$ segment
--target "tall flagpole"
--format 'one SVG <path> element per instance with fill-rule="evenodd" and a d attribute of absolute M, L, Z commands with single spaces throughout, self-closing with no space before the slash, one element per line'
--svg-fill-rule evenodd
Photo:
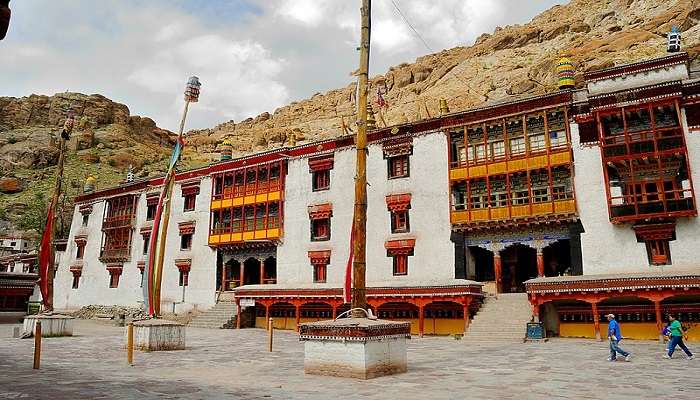
<path fill-rule="evenodd" d="M 145 283 L 144 288 L 144 300 L 148 314 L 152 317 L 158 317 L 160 313 L 160 306 L 162 275 L 168 228 L 172 199 L 172 193 L 175 181 L 176 166 L 184 146 L 183 134 L 187 114 L 190 103 L 198 101 L 201 84 L 197 76 L 189 77 L 185 93 L 185 105 L 179 128 L 176 144 L 171 157 L 168 171 L 163 181 L 163 187 L 160 195 L 153 227 L 150 238 L 148 268 L 144 276 Z"/>
<path fill-rule="evenodd" d="M 366 298 L 366 233 L 367 211 L 367 185 L 366 170 L 367 148 L 367 92 L 370 46 L 371 12 L 371 0 L 362 0 L 361 17 L 361 23 L 360 64 L 358 72 L 358 92 L 357 111 L 358 115 L 356 141 L 356 153 L 357 157 L 356 166 L 355 189 L 354 221 L 353 264 L 352 309 L 359 308 L 365 309 L 367 305 Z M 364 313 L 360 311 L 353 311 L 353 317 L 358 318 L 363 317 Z"/>
<path fill-rule="evenodd" d="M 69 138 L 74 125 L 74 118 L 71 111 L 69 112 L 60 135 L 59 142 L 59 156 L 55 181 L 54 190 L 47 212 L 47 220 L 41 242 L 39 252 L 39 258 L 40 286 L 45 312 L 52 312 L 54 308 L 53 299 L 55 271 L 55 250 L 54 245 L 55 229 L 57 216 L 56 212 L 59 199 L 62 189 L 62 179 L 64 170 L 64 166 L 66 142 Z"/>

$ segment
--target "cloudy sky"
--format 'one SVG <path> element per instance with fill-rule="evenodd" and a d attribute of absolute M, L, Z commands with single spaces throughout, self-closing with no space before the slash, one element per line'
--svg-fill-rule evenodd
<path fill-rule="evenodd" d="M 6 40 L 0 41 L 0 96 L 25 96 L 33 93 L 49 95 L 67 90 L 90 94 L 99 93 L 129 106 L 132 114 L 150 116 L 162 127 L 174 130 L 178 123 L 184 83 L 189 75 L 197 75 L 203 83 L 201 101 L 190 113 L 188 128 L 205 128 L 232 119 L 237 121 L 312 95 L 346 85 L 351 81 L 350 72 L 357 68 L 358 58 L 356 49 L 359 38 L 359 0 L 11 0 L 12 20 Z M 411 61 L 429 52 L 402 19 L 394 5 L 398 7 L 434 51 L 472 43 L 480 33 L 493 31 L 496 26 L 526 22 L 542 11 L 566 0 L 373 0 L 373 18 L 371 75 L 383 73 L 392 65 Z"/>

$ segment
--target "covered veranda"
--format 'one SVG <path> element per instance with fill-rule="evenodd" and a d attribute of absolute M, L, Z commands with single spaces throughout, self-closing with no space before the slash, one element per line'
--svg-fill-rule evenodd
<path fill-rule="evenodd" d="M 369 308 L 381 318 L 412 322 L 412 333 L 422 336 L 434 334 L 438 335 L 459 334 L 466 332 L 470 318 L 478 309 L 482 300 L 481 284 L 471 281 L 459 280 L 455 284 L 440 286 L 400 287 L 367 287 L 367 300 Z M 272 316 L 274 327 L 281 329 L 298 329 L 298 324 L 334 318 L 344 311 L 349 310 L 349 305 L 342 301 L 342 288 L 326 287 L 299 287 L 291 288 L 280 285 L 248 285 L 234 289 L 235 301 L 238 306 L 255 307 L 255 327 L 265 327 L 268 319 Z"/>

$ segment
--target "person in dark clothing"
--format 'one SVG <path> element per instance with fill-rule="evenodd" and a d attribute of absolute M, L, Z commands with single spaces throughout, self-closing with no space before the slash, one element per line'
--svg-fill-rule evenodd
<path fill-rule="evenodd" d="M 0 0 L 0 40 L 4 39 L 8 30 L 10 20 L 11 12 L 9 8 L 9 0 Z"/>

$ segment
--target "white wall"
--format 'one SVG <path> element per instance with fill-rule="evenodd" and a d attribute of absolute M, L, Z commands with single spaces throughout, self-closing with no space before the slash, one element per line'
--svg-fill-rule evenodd
<path fill-rule="evenodd" d="M 99 261 L 102 237 L 101 227 L 104 216 L 105 201 L 95 202 L 86 228 L 82 227 L 82 215 L 76 205 L 66 251 L 60 262 L 55 281 L 55 308 L 60 309 L 75 309 L 89 304 L 140 306 L 143 300 L 140 271 L 137 266 L 138 261 L 145 261 L 147 256 L 143 254 L 143 239 L 139 228 L 153 224 L 146 221 L 146 193 L 140 193 L 137 203 L 135 227 L 132 236 L 131 260 L 123 264 L 123 271 L 117 288 L 109 288 L 110 277 L 105 264 Z M 192 265 L 189 277 L 189 285 L 186 289 L 186 304 L 178 306 L 178 313 L 194 307 L 207 308 L 215 303 L 216 252 L 207 246 L 207 242 L 211 185 L 211 179 L 207 177 L 200 182 L 200 190 L 194 211 L 183 213 L 183 201 L 180 184 L 175 185 L 173 193 L 174 197 L 168 230 L 162 287 L 162 311 L 172 311 L 172 301 L 180 302 L 183 288 L 179 286 L 179 271 L 173 262 L 177 258 L 192 258 Z M 82 263 L 83 267 L 78 289 L 72 289 L 73 276 L 69 269 L 71 265 L 80 264 L 80 260 L 76 260 L 77 247 L 74 239 L 78 235 L 87 234 L 87 242 Z M 178 229 L 178 222 L 196 220 L 196 226 L 191 252 L 180 252 L 180 237 Z"/>
<path fill-rule="evenodd" d="M 596 146 L 581 147 L 577 124 L 572 124 L 572 145 L 574 152 L 575 167 L 574 178 L 579 215 L 585 231 L 581 236 L 584 274 L 602 274 L 667 270 L 686 270 L 690 268 L 700 269 L 694 249 L 697 245 L 697 238 L 700 233 L 700 221 L 696 218 L 681 218 L 677 220 L 676 233 L 677 239 L 670 242 L 672 265 L 664 266 L 649 266 L 645 244 L 637 242 L 636 236 L 631 223 L 615 225 L 610 222 L 609 216 L 600 147 Z M 686 135 L 694 183 L 700 180 L 697 169 L 700 169 L 700 138 Z"/>
<path fill-rule="evenodd" d="M 618 77 L 590 82 L 587 85 L 590 95 L 595 95 L 656 84 L 663 82 L 667 82 L 688 79 L 688 67 L 684 64 L 681 64 L 672 66 Z"/>
<path fill-rule="evenodd" d="M 430 134 L 414 137 L 414 149 L 410 159 L 410 177 L 388 180 L 387 162 L 384 158 L 381 144 L 370 144 L 367 168 L 368 184 L 367 267 L 367 285 L 374 286 L 389 284 L 400 286 L 445 282 L 454 278 L 454 250 L 449 239 L 451 230 L 449 218 L 447 143 L 444 134 Z M 285 190 L 285 225 L 284 242 L 277 250 L 277 275 L 279 284 L 287 285 L 296 283 L 309 284 L 313 283 L 313 270 L 308 257 L 308 250 L 331 250 L 331 261 L 327 270 L 327 283 L 316 286 L 341 287 L 349 251 L 349 240 L 354 202 L 355 149 L 345 149 L 335 152 L 330 189 L 314 193 L 311 189 L 312 181 L 308 166 L 308 158 L 290 160 Z M 391 235 L 390 230 L 390 215 L 386 205 L 386 195 L 411 192 L 410 233 Z M 331 202 L 333 206 L 333 216 L 331 220 L 331 240 L 323 242 L 310 242 L 310 223 L 307 206 Z M 408 276 L 393 276 L 392 258 L 386 256 L 385 241 L 404 238 L 416 238 L 415 255 L 409 257 Z"/>

